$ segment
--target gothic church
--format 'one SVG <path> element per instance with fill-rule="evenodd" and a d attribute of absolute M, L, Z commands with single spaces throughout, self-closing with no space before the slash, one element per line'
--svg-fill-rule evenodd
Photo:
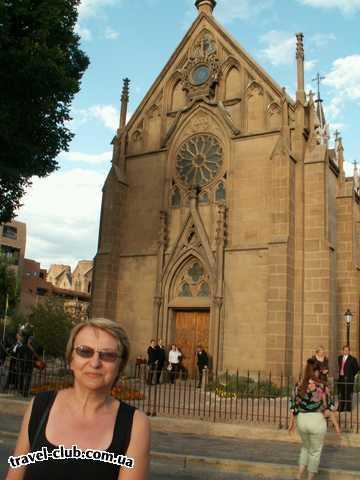
<path fill-rule="evenodd" d="M 330 147 L 328 130 L 320 98 L 305 94 L 303 34 L 296 34 L 297 90 L 295 99 L 291 98 L 219 24 L 214 17 L 215 0 L 196 0 L 198 16 L 128 123 L 126 117 L 130 81 L 124 80 L 119 130 L 113 140 L 112 166 L 104 184 L 98 249 L 95 261 L 91 316 L 110 318 L 122 324 L 129 334 L 133 358 L 145 352 L 150 338 L 162 338 L 165 344 L 176 342 L 183 352 L 185 366 L 193 370 L 195 346 L 202 344 L 210 354 L 213 368 L 220 371 L 236 369 L 291 374 L 297 374 L 304 361 L 318 345 L 324 345 L 333 361 L 346 338 L 344 311 L 352 310 L 351 343 L 354 355 L 359 355 L 359 328 L 360 208 L 358 175 L 346 179 L 343 168 L 344 157 L 341 137 L 337 134 L 334 147 Z"/>

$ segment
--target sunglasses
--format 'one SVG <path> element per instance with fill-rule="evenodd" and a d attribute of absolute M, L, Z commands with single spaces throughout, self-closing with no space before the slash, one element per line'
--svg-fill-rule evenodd
<path fill-rule="evenodd" d="M 99 355 L 100 360 L 104 361 L 105 362 L 115 362 L 120 356 L 117 351 L 107 350 L 96 350 L 91 347 L 82 345 L 81 345 L 74 347 L 74 349 L 75 353 L 82 358 L 91 359 L 94 355 L 96 351 Z"/>

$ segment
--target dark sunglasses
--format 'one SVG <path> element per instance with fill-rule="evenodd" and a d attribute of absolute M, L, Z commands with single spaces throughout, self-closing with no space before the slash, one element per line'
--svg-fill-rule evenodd
<path fill-rule="evenodd" d="M 92 347 L 81 345 L 74 347 L 74 352 L 82 358 L 84 358 L 88 359 L 93 357 L 96 351 L 99 355 L 100 360 L 107 362 L 115 362 L 120 356 L 117 351 L 97 350 L 93 349 Z"/>

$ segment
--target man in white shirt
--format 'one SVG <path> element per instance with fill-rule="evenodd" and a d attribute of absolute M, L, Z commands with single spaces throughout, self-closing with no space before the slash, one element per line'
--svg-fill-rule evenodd
<path fill-rule="evenodd" d="M 180 359 L 182 355 L 175 344 L 173 344 L 170 351 L 169 352 L 168 360 L 171 367 L 170 372 L 170 377 L 171 383 L 173 383 L 174 385 L 175 379 L 179 370 L 180 363 Z"/>

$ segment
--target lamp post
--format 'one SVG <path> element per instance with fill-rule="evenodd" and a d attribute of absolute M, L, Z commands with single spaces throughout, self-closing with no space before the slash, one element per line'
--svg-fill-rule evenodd
<path fill-rule="evenodd" d="M 347 331 L 347 345 L 350 346 L 350 330 L 352 319 L 353 316 L 351 311 L 349 310 L 351 309 L 347 309 L 344 315 Z"/>

